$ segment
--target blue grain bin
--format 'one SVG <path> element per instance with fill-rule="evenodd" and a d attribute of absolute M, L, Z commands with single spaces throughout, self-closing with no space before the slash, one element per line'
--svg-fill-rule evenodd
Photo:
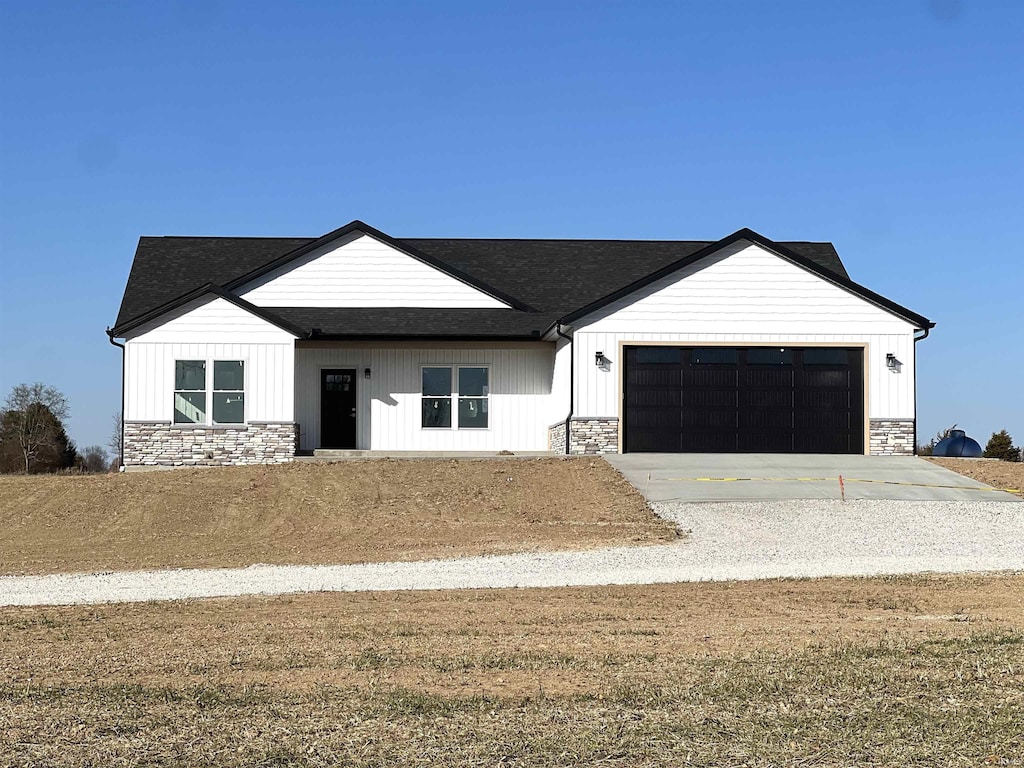
<path fill-rule="evenodd" d="M 978 442 L 967 436 L 963 430 L 951 430 L 949 436 L 941 441 L 934 447 L 932 455 L 938 457 L 954 457 L 977 458 L 982 456 L 982 449 Z"/>

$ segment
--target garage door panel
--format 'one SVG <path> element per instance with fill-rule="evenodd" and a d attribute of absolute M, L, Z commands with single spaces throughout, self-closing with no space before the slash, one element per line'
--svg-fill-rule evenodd
<path fill-rule="evenodd" d="M 690 389 L 679 390 L 679 402 L 683 407 L 704 408 L 729 408 L 736 410 L 738 403 L 739 393 L 737 389 Z"/>
<path fill-rule="evenodd" d="M 666 423 L 665 418 L 666 411 L 662 409 L 652 408 L 630 408 L 627 412 L 627 419 L 635 428 L 645 430 L 657 429 L 658 430 L 671 430 L 677 428 L 674 422 Z"/>
<path fill-rule="evenodd" d="M 791 389 L 776 389 L 772 390 L 756 389 L 741 390 L 737 393 L 740 407 L 745 409 L 754 408 L 770 408 L 774 409 L 783 408 L 789 410 L 793 409 L 793 393 Z"/>
<path fill-rule="evenodd" d="M 793 452 L 793 440 L 791 431 L 782 432 L 777 430 L 746 430 L 738 432 L 738 451 L 743 452 L 785 453 Z"/>
<path fill-rule="evenodd" d="M 852 402 L 851 393 L 847 390 L 813 390 L 803 389 L 794 391 L 794 404 L 797 409 L 810 410 L 837 410 L 848 411 L 852 410 Z"/>
<path fill-rule="evenodd" d="M 792 409 L 744 409 L 739 412 L 738 425 L 741 430 L 782 430 L 791 431 L 793 427 L 793 421 L 794 415 Z"/>
<path fill-rule="evenodd" d="M 656 348 L 626 347 L 624 380 L 624 446 L 627 451 L 860 453 L 863 447 L 863 352 L 860 348 L 717 348 L 663 347 Z"/>
<path fill-rule="evenodd" d="M 685 452 L 694 450 L 686 447 L 681 440 L 683 433 L 676 429 L 668 429 L 661 427 L 656 429 L 640 430 L 630 437 L 635 445 L 631 450 L 638 452 Z"/>
<path fill-rule="evenodd" d="M 691 429 L 705 429 L 709 428 L 734 430 L 737 426 L 737 411 L 733 409 L 710 409 L 704 410 L 683 409 L 680 411 L 679 426 L 682 430 Z"/>
<path fill-rule="evenodd" d="M 815 433 L 797 433 L 794 438 L 794 451 L 798 453 L 860 453 L 859 437 L 849 433 L 817 432 Z"/>
<path fill-rule="evenodd" d="M 736 440 L 736 432 L 695 430 L 681 433 L 679 452 L 692 452 L 713 453 L 734 452 L 738 450 Z"/>
<path fill-rule="evenodd" d="M 803 388 L 811 387 L 816 388 L 839 388 L 848 389 L 851 385 L 851 373 L 848 369 L 844 371 L 836 370 L 813 370 L 803 369 L 797 372 L 796 382 L 797 386 Z"/>
<path fill-rule="evenodd" d="M 853 428 L 850 412 L 841 410 L 827 411 L 798 409 L 794 413 L 794 427 L 798 430 L 830 431 L 839 430 L 849 430 Z"/>
<path fill-rule="evenodd" d="M 683 367 L 681 374 L 680 384 L 685 387 L 702 388 L 713 387 L 736 388 L 739 374 L 735 368 L 723 367 L 710 367 L 706 368 L 690 367 Z"/>
<path fill-rule="evenodd" d="M 794 384 L 794 371 L 790 368 L 783 368 L 757 367 L 743 369 L 739 378 L 739 385 L 743 388 L 771 388 L 776 387 L 792 389 Z"/>

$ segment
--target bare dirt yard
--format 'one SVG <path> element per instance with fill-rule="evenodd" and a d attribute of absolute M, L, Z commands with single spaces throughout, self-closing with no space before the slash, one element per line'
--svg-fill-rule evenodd
<path fill-rule="evenodd" d="M 1013 489 L 1017 494 L 1024 498 L 1024 462 L 1007 462 L 994 459 L 929 458 L 929 460 L 945 468 L 997 488 L 1004 489 Z"/>
<path fill-rule="evenodd" d="M 197 469 L 90 476 L 0 476 L 0 575 L 183 567 L 228 567 L 255 564 L 340 564 L 665 542 L 677 536 L 674 527 L 652 514 L 643 498 L 604 460 L 583 459 L 383 460 Z"/>
<path fill-rule="evenodd" d="M 172 603 L 0 610 L 0 764 L 7 766 L 316 766 L 817 765 L 1020 765 L 1024 751 L 1024 575 L 786 581 L 537 590 L 328 594 Z"/>

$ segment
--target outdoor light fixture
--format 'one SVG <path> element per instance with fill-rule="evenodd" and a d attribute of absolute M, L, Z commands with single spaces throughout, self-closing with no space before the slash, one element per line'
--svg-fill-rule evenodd
<path fill-rule="evenodd" d="M 598 367 L 602 367 L 606 360 L 602 351 L 597 351 L 595 355 L 595 365 Z"/>
<path fill-rule="evenodd" d="M 895 354 L 890 352 L 891 353 L 887 353 L 886 359 L 886 363 L 887 367 L 891 370 L 896 370 L 899 364 Z"/>
<path fill-rule="evenodd" d="M 364 379 L 371 379 L 371 369 L 368 367 L 364 369 Z"/>

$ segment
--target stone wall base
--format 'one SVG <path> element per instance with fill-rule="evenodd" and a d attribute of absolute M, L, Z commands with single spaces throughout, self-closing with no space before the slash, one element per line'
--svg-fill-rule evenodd
<path fill-rule="evenodd" d="M 565 454 L 565 421 L 548 426 L 548 449 L 556 453 Z"/>
<path fill-rule="evenodd" d="M 574 418 L 570 421 L 570 455 L 597 455 L 618 453 L 618 418 L 588 417 Z M 548 440 L 550 449 L 559 453 L 565 453 L 565 421 L 549 426 L 548 431 Z"/>
<path fill-rule="evenodd" d="M 915 423 L 913 419 L 870 419 L 869 426 L 869 455 L 915 455 Z"/>
<path fill-rule="evenodd" d="M 293 460 L 297 444 L 297 426 L 293 423 L 254 423 L 236 426 L 196 426 L 155 422 L 126 422 L 124 426 L 124 466 L 215 466 L 286 463 Z"/>

